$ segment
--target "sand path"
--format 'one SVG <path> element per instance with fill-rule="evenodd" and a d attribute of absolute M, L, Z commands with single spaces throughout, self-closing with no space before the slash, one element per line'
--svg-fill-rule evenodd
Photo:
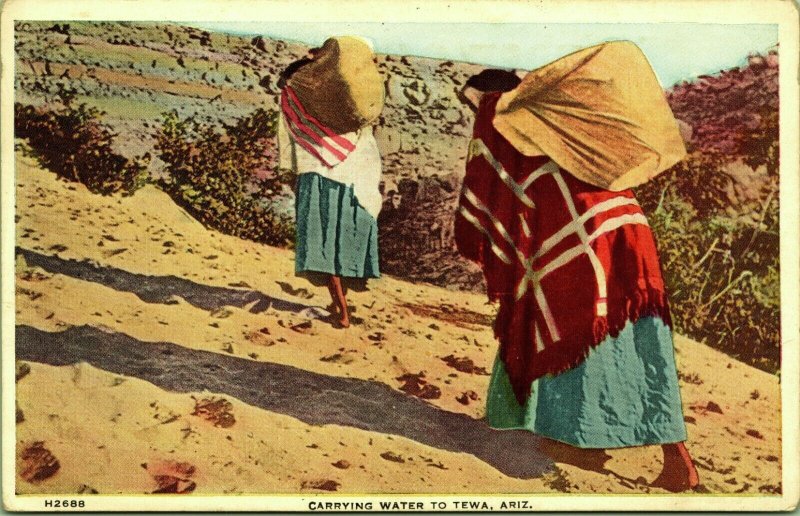
<path fill-rule="evenodd" d="M 328 294 L 293 277 L 293 253 L 208 231 L 183 212 L 163 193 L 149 186 L 127 198 L 95 196 L 80 185 L 66 184 L 17 153 L 17 353 L 29 371 L 16 386 L 22 419 L 17 426 L 18 458 L 55 456 L 61 467 L 44 479 L 17 478 L 20 493 L 77 493 L 145 493 L 164 488 L 155 477 L 179 478 L 167 487 L 205 493 L 384 492 L 659 493 L 648 485 L 660 470 L 660 451 L 657 446 L 589 453 L 545 442 L 528 433 L 491 431 L 482 420 L 488 376 L 497 349 L 490 327 L 494 309 L 481 296 L 385 278 L 350 296 L 359 323 L 347 330 L 336 330 L 321 319 Z M 676 352 L 690 447 L 696 459 L 705 491 L 716 493 L 778 493 L 781 489 L 780 380 L 703 345 L 676 335 Z M 203 398 L 230 409 L 236 423 L 227 426 L 204 419 Z M 404 392 L 410 384 L 427 397 L 423 401 Z"/>

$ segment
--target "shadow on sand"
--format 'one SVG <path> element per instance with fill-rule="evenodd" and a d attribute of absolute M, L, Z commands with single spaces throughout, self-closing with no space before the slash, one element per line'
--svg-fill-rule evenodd
<path fill-rule="evenodd" d="M 28 326 L 17 326 L 16 331 L 16 359 L 59 366 L 85 362 L 109 372 L 142 379 L 166 390 L 177 392 L 197 392 L 205 390 L 231 396 L 256 407 L 291 416 L 311 425 L 335 424 L 404 437 L 440 449 L 471 454 L 508 476 L 519 478 L 535 478 L 550 470 L 554 462 L 538 448 L 542 439 L 527 431 L 500 431 L 491 429 L 481 420 L 443 410 L 418 399 L 394 390 L 385 384 L 357 379 L 328 376 L 285 365 L 253 361 L 211 352 L 189 349 L 167 342 L 143 342 L 121 333 L 107 333 L 91 326 L 74 327 L 62 332 L 47 332 Z"/>
<path fill-rule="evenodd" d="M 271 307 L 277 310 L 297 313 L 303 310 L 317 307 L 268 296 L 258 291 L 205 285 L 174 276 L 152 276 L 134 273 L 108 266 L 99 265 L 88 260 L 78 261 L 40 253 L 17 247 L 16 254 L 21 255 L 29 266 L 35 266 L 50 272 L 69 276 L 78 279 L 98 283 L 118 291 L 133 293 L 143 301 L 148 303 L 169 304 L 174 303 L 173 296 L 179 296 L 195 307 L 208 311 L 212 311 L 228 306 L 243 308 L 247 307 L 251 313 L 260 313 Z"/>

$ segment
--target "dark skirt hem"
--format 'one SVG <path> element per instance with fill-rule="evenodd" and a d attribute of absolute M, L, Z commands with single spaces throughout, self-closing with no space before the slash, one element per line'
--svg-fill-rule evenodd
<path fill-rule="evenodd" d="M 538 436 L 542 437 L 578 448 L 583 449 L 612 449 L 631 448 L 635 447 L 661 445 L 683 442 L 687 440 L 685 429 L 674 429 L 674 435 L 667 434 L 658 437 L 652 436 L 650 438 L 630 441 L 603 442 L 599 439 L 594 441 L 590 445 L 576 441 L 566 440 L 563 436 L 559 437 L 555 437 L 538 431 L 533 430 L 523 425 L 501 426 L 497 426 L 487 422 L 492 429 L 503 431 L 522 430 L 528 431 Z"/>
<path fill-rule="evenodd" d="M 334 273 L 323 271 L 304 270 L 300 271 L 296 271 L 295 275 L 307 280 L 313 285 L 318 287 L 327 286 L 330 278 Z M 381 276 L 365 277 L 356 277 L 340 276 L 342 285 L 349 290 L 360 292 L 367 291 L 367 283 L 369 279 L 376 279 Z"/>

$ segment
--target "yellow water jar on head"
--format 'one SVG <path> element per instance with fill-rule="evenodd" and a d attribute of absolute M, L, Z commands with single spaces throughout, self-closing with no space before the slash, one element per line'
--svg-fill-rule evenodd
<path fill-rule="evenodd" d="M 372 48 L 366 40 L 352 36 L 330 37 L 316 53 L 312 62 L 304 66 L 292 75 L 287 83 L 296 93 L 303 107 L 322 124 L 341 134 L 355 131 L 375 121 L 380 115 L 384 101 L 384 88 L 383 81 L 376 65 Z"/>
<path fill-rule="evenodd" d="M 518 151 L 529 156 L 544 154 L 577 178 L 601 188 L 618 191 L 644 183 L 674 165 L 684 157 L 686 152 L 677 122 L 667 102 L 662 88 L 642 51 L 633 42 L 615 41 L 580 50 L 528 73 L 518 87 L 502 95 L 497 104 L 493 125 Z"/>

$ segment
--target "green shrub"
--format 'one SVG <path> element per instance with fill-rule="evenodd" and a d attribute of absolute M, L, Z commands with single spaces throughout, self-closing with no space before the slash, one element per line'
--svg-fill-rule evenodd
<path fill-rule="evenodd" d="M 206 226 L 230 235 L 273 245 L 292 246 L 294 229 L 290 215 L 280 211 L 273 201 L 280 195 L 283 189 L 283 178 L 275 172 L 277 151 L 275 141 L 277 112 L 258 109 L 248 116 L 240 119 L 233 126 L 224 126 L 220 132 L 217 127 L 198 122 L 192 118 L 180 118 L 175 111 L 164 114 L 163 122 L 156 135 L 159 158 L 165 162 L 168 176 L 159 182 L 160 186 L 180 205 Z"/>
<path fill-rule="evenodd" d="M 640 189 L 636 194 L 647 215 L 657 240 L 670 299 L 675 331 L 704 342 L 738 359 L 767 371 L 776 372 L 780 367 L 780 307 L 778 207 L 778 178 L 770 175 L 760 202 L 731 207 L 724 192 L 730 180 L 721 169 L 721 160 L 713 156 L 692 154 L 677 166 Z M 754 158 L 752 165 L 766 164 Z M 770 152 L 770 145 L 762 145 L 763 150 Z"/>
<path fill-rule="evenodd" d="M 82 183 L 92 192 L 107 195 L 115 193 L 130 195 L 147 181 L 145 158 L 130 160 L 112 150 L 112 132 L 100 120 L 105 113 L 83 103 L 74 105 L 70 96 L 61 96 L 62 105 L 55 108 L 34 106 L 15 103 L 15 136 L 27 139 L 34 154 L 42 166 L 54 172 L 63 179 Z"/>

